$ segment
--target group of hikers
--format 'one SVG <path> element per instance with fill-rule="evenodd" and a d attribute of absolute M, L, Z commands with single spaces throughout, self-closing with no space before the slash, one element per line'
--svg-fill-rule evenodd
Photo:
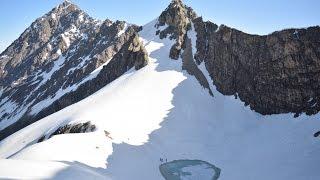
<path fill-rule="evenodd" d="M 160 162 L 162 163 L 166 162 L 167 164 L 167 158 L 163 159 L 164 158 L 160 158 Z"/>

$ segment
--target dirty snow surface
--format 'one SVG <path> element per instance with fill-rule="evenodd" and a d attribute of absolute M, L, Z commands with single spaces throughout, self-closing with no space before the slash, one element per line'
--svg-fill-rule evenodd
<path fill-rule="evenodd" d="M 154 180 L 163 179 L 159 170 L 160 158 L 170 161 L 182 159 L 198 159 L 214 165 L 221 169 L 220 180 L 281 180 L 285 179 L 296 180 L 306 179 L 310 180 L 319 179 L 320 173 L 318 167 L 320 160 L 320 149 L 319 140 L 313 137 L 313 133 L 319 130 L 320 125 L 319 116 L 304 116 L 294 119 L 292 114 L 282 115 L 262 116 L 252 111 L 241 102 L 233 97 L 223 96 L 211 86 L 214 97 L 210 96 L 208 90 L 203 88 L 194 77 L 181 70 L 181 60 L 170 60 L 169 55 L 170 48 L 174 42 L 168 39 L 160 40 L 155 34 L 155 26 L 156 20 L 144 26 L 140 33 L 150 57 L 150 63 L 145 67 L 137 71 L 131 70 L 113 82 L 87 98 L 39 121 L 23 129 L 0 142 L 0 174 L 0 178 L 17 179 L 67 179 L 76 175 L 74 179 Z M 77 134 L 64 134 L 55 136 L 41 143 L 36 143 L 41 137 L 55 130 L 63 125 L 88 121 L 97 126 L 97 130 L 91 133 Z M 212 85 L 206 68 L 202 63 L 199 67 Z M 189 37 L 194 37 L 195 33 L 191 33 Z"/>

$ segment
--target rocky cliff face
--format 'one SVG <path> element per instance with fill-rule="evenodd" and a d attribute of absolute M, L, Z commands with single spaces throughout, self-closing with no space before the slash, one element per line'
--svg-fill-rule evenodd
<path fill-rule="evenodd" d="M 214 84 L 220 92 L 226 95 L 233 95 L 237 96 L 254 110 L 262 114 L 275 114 L 292 112 L 297 114 L 304 113 L 309 115 L 317 113 L 320 109 L 319 103 L 320 77 L 320 27 L 312 27 L 305 29 L 290 29 L 277 32 L 264 36 L 250 35 L 223 25 L 217 29 L 217 26 L 209 22 L 202 22 L 201 17 L 195 20 L 196 30 L 199 36 L 197 42 L 198 52 L 196 58 L 198 63 L 204 61 L 207 69 L 210 74 Z"/>
<path fill-rule="evenodd" d="M 171 49 L 170 54 L 170 58 L 178 60 L 177 59 L 180 57 L 181 51 L 183 48 L 187 32 L 190 28 L 190 23 L 196 16 L 195 12 L 189 7 L 183 4 L 181 0 L 173 0 L 166 10 L 162 12 L 162 13 L 159 18 L 158 21 L 157 27 L 165 26 L 165 27 L 162 31 L 160 30 L 156 33 L 159 34 L 161 39 L 169 37 L 171 39 L 176 39 L 176 43 L 175 44 Z"/>

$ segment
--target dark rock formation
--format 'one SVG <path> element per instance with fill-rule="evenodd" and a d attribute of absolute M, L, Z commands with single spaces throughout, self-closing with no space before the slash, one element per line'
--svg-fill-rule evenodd
<path fill-rule="evenodd" d="M 42 136 L 38 141 L 39 142 L 41 142 L 45 140 L 49 139 L 53 136 L 61 134 L 70 134 L 81 133 L 85 133 L 94 132 L 96 130 L 96 126 L 90 123 L 92 122 L 89 121 L 85 123 L 74 124 L 70 124 L 60 127 L 51 134 Z"/>
<path fill-rule="evenodd" d="M 181 0 L 173 0 L 166 10 L 162 12 L 158 20 L 160 22 L 157 24 L 157 28 L 158 27 L 167 25 L 168 27 L 162 31 L 157 33 L 159 33 L 160 34 L 160 38 L 165 38 L 168 36 L 172 39 L 176 39 L 176 43 L 175 44 L 171 49 L 170 54 L 170 58 L 177 60 L 179 58 L 184 45 L 184 40 L 186 36 L 187 31 L 190 29 L 190 23 L 196 16 L 195 12 L 191 8 L 184 5 Z"/>
<path fill-rule="evenodd" d="M 70 124 L 66 125 L 62 127 L 60 127 L 53 133 L 49 136 L 51 137 L 55 135 L 64 134 L 82 133 L 92 132 L 96 130 L 96 126 L 94 125 L 89 121 L 90 122 L 75 124 L 74 125 Z"/>
<path fill-rule="evenodd" d="M 223 25 L 218 30 L 215 24 L 208 22 L 203 22 L 201 18 L 194 20 L 196 30 L 198 34 L 197 45 L 198 52 L 195 57 L 198 63 L 204 61 L 207 69 L 218 91 L 226 95 L 236 95 L 254 110 L 262 114 L 275 114 L 292 112 L 297 114 L 304 113 L 310 115 L 319 112 L 320 106 L 320 27 L 312 27 L 305 29 L 290 29 L 277 32 L 264 36 L 250 35 Z"/>

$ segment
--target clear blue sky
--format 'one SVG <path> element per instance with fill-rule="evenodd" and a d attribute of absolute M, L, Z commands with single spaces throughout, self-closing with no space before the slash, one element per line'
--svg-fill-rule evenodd
<path fill-rule="evenodd" d="M 199 15 L 204 17 L 205 20 L 209 20 L 218 24 L 225 24 L 229 26 L 237 28 L 247 33 L 260 34 L 267 34 L 273 31 L 291 27 L 305 27 L 313 25 L 320 25 L 320 0 L 183 0 L 187 5 L 192 6 Z M 72 1 L 93 17 L 102 20 L 108 18 L 114 20 L 125 20 L 131 23 L 142 25 L 156 18 L 167 6 L 171 0 L 74 0 Z M 4 50 L 10 43 L 14 40 L 37 18 L 49 11 L 54 7 L 63 1 L 61 0 L 1 0 L 0 5 L 0 51 Z"/>

